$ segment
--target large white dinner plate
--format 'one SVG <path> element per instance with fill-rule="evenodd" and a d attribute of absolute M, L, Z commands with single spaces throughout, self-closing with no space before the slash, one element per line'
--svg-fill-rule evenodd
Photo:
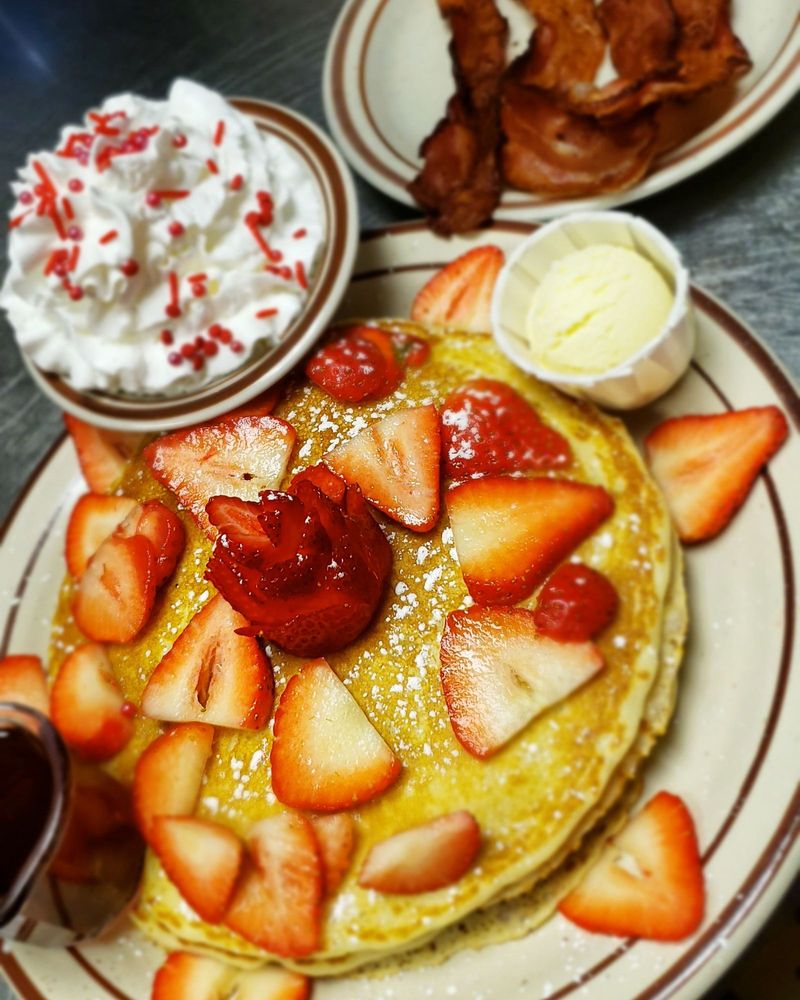
<path fill-rule="evenodd" d="M 409 205 L 415 204 L 406 188 L 421 166 L 418 147 L 442 115 L 454 87 L 448 50 L 449 33 L 434 0 L 348 0 L 341 12 L 328 45 L 323 80 L 323 94 L 328 122 L 334 137 L 355 170 L 390 197 Z M 754 68 L 737 84 L 724 113 L 701 131 L 657 160 L 647 177 L 627 191 L 593 198 L 548 200 L 526 192 L 505 190 L 494 219 L 542 220 L 573 210 L 610 207 L 646 197 L 683 180 L 720 159 L 763 127 L 800 88 L 800 0 L 733 0 L 733 26 L 750 53 Z M 524 49 L 535 21 L 517 0 L 496 0 L 511 26 L 510 52 L 513 57 Z"/>
<path fill-rule="evenodd" d="M 800 658 L 794 630 L 797 611 L 796 573 L 800 552 L 800 397 L 776 361 L 752 333 L 721 304 L 695 289 L 699 338 L 696 359 L 688 374 L 669 395 L 636 416 L 631 428 L 638 434 L 666 416 L 777 403 L 792 425 L 789 440 L 770 464 L 734 521 L 717 540 L 686 552 L 692 625 L 674 726 L 647 768 L 647 794 L 665 788 L 683 797 L 695 817 L 703 856 L 708 897 L 705 921 L 697 935 L 679 944 L 637 943 L 587 934 L 558 916 L 526 938 L 478 951 L 466 950 L 442 965 L 379 980 L 354 977 L 326 981 L 315 987 L 314 1000 L 546 1000 L 695 1000 L 725 970 L 762 924 L 800 866 Z M 62 549 L 67 514 L 84 487 L 68 440 L 48 455 L 22 494 L 6 526 L 0 549 L 0 652 L 46 651 L 50 616 L 63 570 Z M 0 956 L 0 965 L 26 1000 L 148 1000 L 153 972 L 164 955 L 127 926 L 104 942 L 66 951 L 42 951 L 23 944 Z M 418 223 L 365 237 L 342 313 L 351 316 L 407 315 L 414 293 L 437 268 L 467 247 L 491 240 L 509 251 L 528 227 L 503 223 L 472 239 L 440 240 Z"/>

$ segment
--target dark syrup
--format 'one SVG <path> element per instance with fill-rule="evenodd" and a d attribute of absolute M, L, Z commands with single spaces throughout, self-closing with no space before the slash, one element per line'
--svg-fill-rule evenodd
<path fill-rule="evenodd" d="M 23 865 L 32 853 L 44 830 L 52 803 L 53 781 L 48 760 L 41 746 L 33 736 L 20 728 L 0 729 L 0 905 L 12 887 Z"/>

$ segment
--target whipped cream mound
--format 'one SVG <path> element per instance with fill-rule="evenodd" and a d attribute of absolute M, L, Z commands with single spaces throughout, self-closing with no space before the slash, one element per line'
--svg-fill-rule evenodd
<path fill-rule="evenodd" d="M 166 101 L 150 101 L 129 93 L 109 98 L 79 126 L 66 126 L 55 151 L 30 155 L 12 187 L 16 200 L 9 222 L 9 267 L 0 296 L 23 353 L 40 369 L 58 374 L 76 389 L 140 395 L 176 394 L 196 388 L 243 365 L 253 352 L 278 342 L 303 307 L 325 235 L 321 197 L 307 166 L 284 142 L 258 130 L 254 122 L 231 107 L 220 95 L 187 80 L 176 80 Z"/>

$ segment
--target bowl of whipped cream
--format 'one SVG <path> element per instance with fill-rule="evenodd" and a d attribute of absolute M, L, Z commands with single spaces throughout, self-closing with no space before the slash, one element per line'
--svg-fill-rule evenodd
<path fill-rule="evenodd" d="M 94 424 L 120 430 L 163 431 L 210 419 L 247 402 L 286 375 L 323 333 L 348 285 L 358 241 L 357 201 L 349 171 L 329 139 L 311 122 L 282 106 L 245 98 L 228 100 L 195 82 L 178 78 L 163 101 L 126 93 L 110 97 L 77 124 L 63 128 L 55 148 L 31 154 L 12 184 L 14 203 L 9 217 L 8 266 L 0 298 L 29 371 L 41 389 L 63 409 Z"/>

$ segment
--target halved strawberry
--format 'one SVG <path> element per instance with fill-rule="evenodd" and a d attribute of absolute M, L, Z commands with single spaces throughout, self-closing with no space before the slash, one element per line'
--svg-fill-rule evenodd
<path fill-rule="evenodd" d="M 164 721 L 199 722 L 240 729 L 258 729 L 265 725 L 272 711 L 274 683 L 271 663 L 255 638 L 237 634 L 237 630 L 248 626 L 247 620 L 230 606 L 221 595 L 216 595 L 195 615 L 150 676 L 142 696 L 141 709 L 146 716 Z"/>
<path fill-rule="evenodd" d="M 539 594 L 534 614 L 534 622 L 539 632 L 555 640 L 568 642 L 583 641 L 590 639 L 607 627 L 614 618 L 618 605 L 618 595 L 613 585 L 606 576 L 581 563 L 569 563 L 561 564 L 546 582 Z"/>
<path fill-rule="evenodd" d="M 311 821 L 318 843 L 322 862 L 325 893 L 330 896 L 337 890 L 350 865 L 355 844 L 356 831 L 354 821 L 348 813 L 335 813 L 333 814 L 312 817 Z"/>
<path fill-rule="evenodd" d="M 466 811 L 457 811 L 403 831 L 376 844 L 367 855 L 359 875 L 359 885 L 385 893 L 398 894 L 413 894 L 434 891 L 458 881 L 472 865 L 480 848 L 481 839 L 480 828 L 472 814 Z"/>
<path fill-rule="evenodd" d="M 542 635 L 536 629 L 533 612 L 519 608 L 474 608 L 464 611 L 453 611 L 447 617 L 440 647 L 442 689 L 455 736 L 467 751 L 478 758 L 487 758 L 495 753 L 536 716 L 565 698 L 597 673 L 603 666 L 602 656 L 594 644 L 557 642 Z"/>
<path fill-rule="evenodd" d="M 416 322 L 439 325 L 458 330 L 484 333 L 491 331 L 491 305 L 494 288 L 499 272 L 504 262 L 504 254 L 498 246 L 486 245 L 472 249 L 435 273 L 417 294 L 412 305 L 411 318 Z"/>
<path fill-rule="evenodd" d="M 64 420 L 74 444 L 82 473 L 93 493 L 108 493 L 116 484 L 121 477 L 127 465 L 139 451 L 144 435 L 124 433 L 97 428 L 69 414 L 64 413 Z"/>
<path fill-rule="evenodd" d="M 445 498 L 460 564 L 467 588 L 476 601 L 489 604 L 511 604 L 525 597 L 613 511 L 613 501 L 604 488 L 564 479 L 536 478 L 487 477 L 468 481 L 450 489 Z"/>
<path fill-rule="evenodd" d="M 297 814 L 284 813 L 262 820 L 252 828 L 248 842 L 252 859 L 245 867 L 224 921 L 227 926 L 250 942 L 279 955 L 296 958 L 311 954 L 319 946 L 322 888 L 321 863 L 317 842 L 309 820 Z"/>
<path fill-rule="evenodd" d="M 117 534 L 121 537 L 129 537 L 138 535 L 151 541 L 156 557 L 155 572 L 155 583 L 158 588 L 172 575 L 183 552 L 185 541 L 185 530 L 179 517 L 158 500 L 150 500 L 141 505 L 136 505 L 119 527 Z"/>
<path fill-rule="evenodd" d="M 214 959 L 183 952 L 171 953 L 157 971 L 154 979 L 151 1000 L 224 1000 L 228 997 L 236 972 L 233 968 Z"/>
<path fill-rule="evenodd" d="M 307 1000 L 310 995 L 310 984 L 307 978 L 296 973 L 274 967 L 264 968 L 251 972 L 244 972 L 213 959 L 183 952 L 177 952 L 170 955 L 158 970 L 154 981 L 151 1000 Z"/>
<path fill-rule="evenodd" d="M 288 684 L 276 712 L 271 762 L 273 792 L 281 802 L 298 809 L 334 812 L 369 801 L 389 788 L 397 779 L 401 770 L 400 762 L 366 716 L 352 695 L 324 659 L 306 662 Z"/>
<path fill-rule="evenodd" d="M 45 675 L 41 659 L 37 656 L 27 655 L 10 655 L 0 660 L 0 702 L 10 702 L 30 707 L 47 716 L 49 712 L 49 697 Z"/>
<path fill-rule="evenodd" d="M 440 422 L 435 407 L 428 405 L 393 412 L 326 455 L 323 460 L 336 473 L 348 482 L 359 486 L 367 500 L 396 521 L 417 532 L 428 532 L 438 520 L 440 504 Z"/>
<path fill-rule="evenodd" d="M 568 443 L 560 434 L 543 423 L 531 405 L 518 393 L 505 383 L 490 379 L 476 379 L 466 383 L 447 397 L 441 409 L 442 433 L 442 450 L 445 473 L 449 478 L 464 479 L 479 475 L 565 467 L 571 462 L 571 451 Z"/>
<path fill-rule="evenodd" d="M 136 764 L 132 792 L 134 814 L 137 825 L 145 840 L 152 841 L 154 822 L 158 816 L 180 816 L 193 814 L 198 799 L 206 765 L 211 753 L 214 731 L 213 726 L 197 723 L 177 725 L 154 740 L 141 755 Z"/>
<path fill-rule="evenodd" d="M 208 532 L 210 527 L 205 507 L 211 498 L 218 495 L 238 497 L 245 500 L 256 500 L 261 491 L 278 488 L 283 478 L 296 438 L 295 430 L 287 422 L 271 416 L 232 416 L 214 423 L 176 432 L 154 441 L 144 449 L 144 456 L 155 478 L 174 493 L 182 505 L 188 509 L 203 530 Z"/>
<path fill-rule="evenodd" d="M 305 370 L 308 379 L 339 401 L 353 403 L 365 402 L 382 398 L 390 394 L 401 381 L 403 370 L 396 358 L 390 335 L 378 328 L 357 324 L 336 330 L 334 338 L 316 351 L 308 361 Z"/>
<path fill-rule="evenodd" d="M 685 542 L 699 542 L 713 537 L 725 527 L 744 501 L 761 469 L 785 441 L 789 427 L 784 415 L 775 405 L 718 414 L 673 418 L 657 426 L 645 439 L 645 447 L 652 471 L 663 490 L 680 538 Z"/>
<path fill-rule="evenodd" d="M 104 541 L 90 561 L 81 577 L 72 605 L 73 615 L 77 626 L 86 637 L 98 642 L 113 643 L 126 643 L 132 641 L 142 630 L 149 620 L 155 600 L 156 560 L 155 552 L 149 540 L 140 536 L 124 538 L 113 535 Z"/>
<path fill-rule="evenodd" d="M 90 760 L 104 760 L 113 756 L 125 746 L 133 734 L 133 722 L 123 710 L 125 699 L 114 675 L 105 649 L 100 644 L 90 643 L 79 647 L 66 658 L 59 669 L 52 689 L 50 707 L 52 721 L 65 743 Z"/>
<path fill-rule="evenodd" d="M 622 831 L 610 840 L 599 860 L 576 889 L 572 890 L 559 904 L 559 910 L 567 918 L 587 930 L 596 933 L 670 941 L 680 940 L 694 933 L 702 921 L 705 903 L 704 881 L 694 823 L 688 810 L 680 798 L 668 792 L 659 792 L 630 822 Z"/>
<path fill-rule="evenodd" d="M 68 570 L 75 579 L 79 579 L 92 557 L 102 544 L 137 505 L 135 500 L 125 497 L 88 493 L 80 497 L 72 511 L 66 532 L 65 553 Z"/>
<path fill-rule="evenodd" d="M 219 923 L 226 912 L 243 859 L 243 844 L 232 831 L 217 823 L 191 816 L 159 816 L 154 819 L 151 830 L 151 846 L 158 856 L 167 875 L 193 910 L 204 920 L 210 923 Z"/>

